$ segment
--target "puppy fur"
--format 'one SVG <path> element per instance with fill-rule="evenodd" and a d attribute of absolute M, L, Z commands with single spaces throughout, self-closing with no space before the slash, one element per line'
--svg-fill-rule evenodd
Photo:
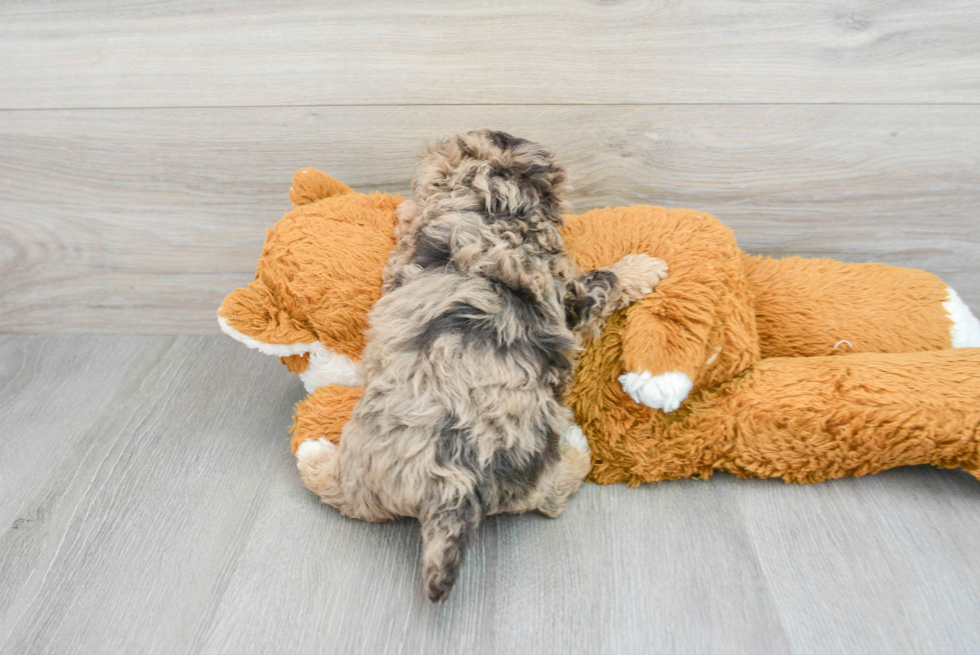
<path fill-rule="evenodd" d="M 432 601 L 444 601 L 455 581 L 466 541 L 484 515 L 534 510 L 551 517 L 557 517 L 589 471 L 589 454 L 560 437 L 573 421 L 561 398 L 573 374 L 573 360 L 582 339 L 597 333 L 606 317 L 652 290 L 668 271 L 664 261 L 632 254 L 611 267 L 577 275 L 559 234 L 565 173 L 542 146 L 499 132 L 481 130 L 444 139 L 425 152 L 413 182 L 414 200 L 400 206 L 395 248 L 384 272 L 384 294 L 371 311 L 368 344 L 361 359 L 366 388 L 342 434 L 339 448 L 325 448 L 319 460 L 300 469 L 307 486 L 347 516 L 372 522 L 415 516 L 422 525 L 424 575 L 427 594 Z"/>

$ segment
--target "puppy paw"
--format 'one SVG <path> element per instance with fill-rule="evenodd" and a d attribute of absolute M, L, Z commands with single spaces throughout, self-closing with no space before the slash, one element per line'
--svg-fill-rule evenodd
<path fill-rule="evenodd" d="M 660 409 L 667 413 L 677 410 L 693 388 L 693 382 L 686 374 L 679 372 L 670 372 L 655 376 L 646 371 L 639 373 L 627 373 L 619 377 L 623 390 L 637 403 L 656 409 Z"/>
<path fill-rule="evenodd" d="M 576 425 L 572 425 L 562 433 L 559 444 L 561 448 L 571 448 L 583 454 L 590 454 L 590 448 L 587 440 L 580 426 Z"/>
<path fill-rule="evenodd" d="M 659 282 L 667 277 L 669 266 L 661 259 L 642 254 L 633 254 L 625 256 L 608 268 L 614 272 L 619 280 L 621 292 L 632 302 L 639 299 L 653 291 Z"/>
<path fill-rule="evenodd" d="M 329 504 L 337 508 L 346 515 L 350 515 L 350 511 L 344 502 L 344 497 L 337 478 L 339 447 L 324 437 L 314 440 L 306 440 L 298 447 L 295 454 L 300 476 L 305 487 L 318 496 L 322 502 Z"/>

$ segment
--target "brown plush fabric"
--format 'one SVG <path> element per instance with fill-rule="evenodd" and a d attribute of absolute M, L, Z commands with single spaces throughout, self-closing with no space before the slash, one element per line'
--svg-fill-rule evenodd
<path fill-rule="evenodd" d="M 280 357 L 280 362 L 287 367 L 289 371 L 297 375 L 304 372 L 307 368 L 309 357 L 307 353 L 302 355 L 295 355 Z"/>
<path fill-rule="evenodd" d="M 567 399 L 593 448 L 593 482 L 643 482 L 711 474 L 715 470 L 804 482 L 868 473 L 903 464 L 929 463 L 978 471 L 977 436 L 980 401 L 980 349 L 950 349 L 950 320 L 941 304 L 947 299 L 946 284 L 928 272 L 878 265 L 795 258 L 776 260 L 743 254 L 730 230 L 708 214 L 691 210 L 638 206 L 599 209 L 577 216 L 566 216 L 563 234 L 568 251 L 586 270 L 607 266 L 627 254 L 640 253 L 662 258 L 670 265 L 670 276 L 651 294 L 611 319 L 603 335 L 584 352 Z M 296 206 L 269 232 L 253 284 L 229 295 L 218 314 L 246 338 L 272 345 L 321 343 L 329 350 L 357 360 L 363 348 L 367 312 L 380 295 L 381 272 L 393 243 L 394 210 L 403 199 L 385 194 L 359 194 L 321 172 L 307 169 L 296 174 L 290 194 Z M 311 437 L 336 440 L 361 390 L 328 385 L 319 388 L 297 406 L 292 449 Z M 623 372 L 685 372 L 695 387 L 680 409 L 668 414 L 634 403 L 616 380 Z M 308 354 L 282 358 L 291 371 L 301 373 L 307 368 Z"/>
<path fill-rule="evenodd" d="M 684 209 L 668 209 L 650 206 L 598 209 L 579 216 L 567 216 L 564 236 L 569 253 L 587 270 L 604 266 L 631 252 L 647 254 L 666 260 L 670 268 L 669 277 L 660 282 L 655 292 L 637 302 L 628 310 L 621 367 L 624 371 L 646 371 L 657 374 L 669 371 L 684 372 L 698 385 L 715 384 L 740 372 L 759 359 L 759 343 L 750 288 L 744 272 L 743 257 L 732 231 L 708 214 Z"/>
<path fill-rule="evenodd" d="M 696 389 L 678 411 L 668 414 L 632 403 L 616 381 L 616 363 L 622 356 L 624 321 L 622 315 L 612 320 L 601 338 L 581 357 L 579 373 L 567 398 L 592 446 L 593 468 L 589 479 L 604 484 L 623 482 L 634 484 L 687 477 L 709 477 L 715 469 L 746 477 L 774 477 L 799 484 L 851 475 L 862 475 L 904 465 L 929 464 L 946 468 L 960 466 L 980 478 L 980 348 L 892 354 L 866 353 L 840 357 L 772 358 L 763 360 L 743 374 L 714 387 Z"/>
<path fill-rule="evenodd" d="M 341 431 L 348 420 L 363 391 L 362 387 L 345 387 L 337 385 L 328 385 L 319 388 L 297 404 L 294 424 L 290 430 L 293 435 L 291 442 L 291 447 L 294 453 L 301 443 L 309 439 L 326 438 L 335 443 L 339 442 Z"/>
<path fill-rule="evenodd" d="M 844 357 L 770 358 L 720 386 L 699 389 L 679 410 L 669 414 L 634 404 L 617 383 L 615 362 L 620 360 L 624 316 L 612 320 L 603 336 L 585 353 L 568 400 L 591 445 L 593 466 L 589 479 L 600 484 L 650 482 L 689 477 L 706 478 L 719 469 L 742 477 L 779 478 L 791 483 L 812 483 L 840 477 L 870 474 L 898 466 L 928 464 L 943 468 L 961 467 L 980 479 L 980 348 L 893 354 L 857 354 Z M 361 388 L 328 386 L 319 388 L 297 406 L 292 445 L 294 452 L 305 439 L 325 437 L 335 442 L 361 394 Z"/>
<path fill-rule="evenodd" d="M 629 253 L 656 255 L 670 264 L 670 275 L 654 293 L 630 308 L 622 366 L 627 371 L 682 371 L 700 385 L 721 382 L 763 356 L 803 356 L 849 352 L 899 352 L 950 347 L 949 320 L 941 306 L 946 297 L 946 284 L 928 272 L 871 264 L 853 264 L 795 257 L 781 260 L 747 256 L 738 247 L 733 232 L 707 213 L 683 209 L 636 206 L 598 209 L 581 215 L 566 215 L 563 236 L 569 253 L 587 270 L 607 266 Z M 380 295 L 381 271 L 393 246 L 394 209 L 404 200 L 398 195 L 356 193 L 318 170 L 305 169 L 294 176 L 291 198 L 303 201 L 284 216 L 269 233 L 258 264 L 255 281 L 229 295 L 218 312 L 232 328 L 268 345 L 320 342 L 329 349 L 357 360 L 363 347 L 367 312 Z M 291 371 L 304 365 L 292 362 Z"/>
<path fill-rule="evenodd" d="M 947 295 L 947 285 L 936 276 L 925 271 L 875 264 L 847 264 L 829 259 L 808 259 L 793 257 L 778 260 L 764 257 L 745 256 L 745 271 L 753 293 L 762 357 L 827 355 L 854 352 L 909 352 L 950 348 L 951 321 L 941 305 Z"/>

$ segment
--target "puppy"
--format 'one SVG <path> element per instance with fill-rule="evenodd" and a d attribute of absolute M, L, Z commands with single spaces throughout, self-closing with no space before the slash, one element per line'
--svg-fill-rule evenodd
<path fill-rule="evenodd" d="M 455 581 L 467 539 L 483 517 L 496 513 L 534 510 L 552 518 L 559 515 L 590 469 L 587 444 L 561 399 L 573 375 L 573 360 L 582 338 L 597 333 L 604 318 L 651 291 L 668 271 L 665 262 L 645 255 L 629 255 L 611 267 L 576 276 L 559 233 L 565 173 L 542 146 L 499 132 L 482 130 L 444 139 L 425 153 L 413 182 L 414 201 L 400 205 L 396 247 L 384 272 L 384 293 L 369 315 L 371 327 L 361 363 L 366 387 L 342 435 L 339 448 L 322 439 L 320 457 L 300 470 L 307 486 L 346 516 L 373 522 L 415 516 L 422 525 L 424 579 L 429 599 L 444 601 Z"/>

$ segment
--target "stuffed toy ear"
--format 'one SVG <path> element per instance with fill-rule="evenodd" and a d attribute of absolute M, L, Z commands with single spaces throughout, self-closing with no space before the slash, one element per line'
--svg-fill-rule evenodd
<path fill-rule="evenodd" d="M 344 194 L 353 193 L 352 189 L 334 178 L 318 170 L 311 168 L 298 170 L 294 175 L 289 192 L 291 202 L 297 206 L 309 204 L 322 199 Z"/>
<path fill-rule="evenodd" d="M 219 324 L 225 333 L 248 346 L 270 356 L 287 357 L 306 354 L 317 340 L 316 335 L 293 317 L 277 296 L 260 280 L 255 280 L 246 287 L 237 289 L 226 297 L 218 311 Z"/>
<path fill-rule="evenodd" d="M 268 355 L 279 357 L 289 370 L 300 377 L 308 393 L 326 384 L 354 386 L 362 383 L 354 359 L 325 345 L 307 325 L 315 325 L 307 321 L 302 322 L 294 316 L 304 314 L 295 307 L 287 309 L 292 299 L 280 297 L 259 279 L 246 287 L 238 289 L 227 296 L 218 313 L 219 326 L 225 333 L 247 346 Z"/>

